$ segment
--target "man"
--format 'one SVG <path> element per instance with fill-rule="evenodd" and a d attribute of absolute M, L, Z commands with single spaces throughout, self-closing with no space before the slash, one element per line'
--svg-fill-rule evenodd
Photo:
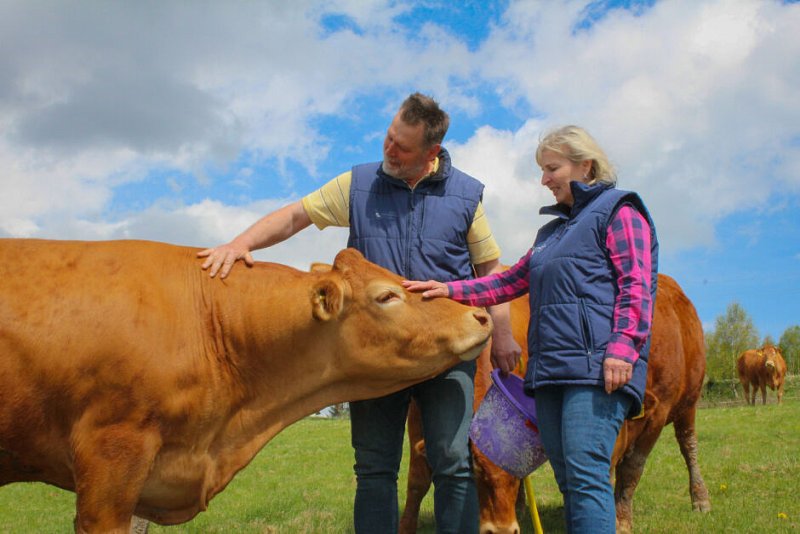
<path fill-rule="evenodd" d="M 415 92 L 404 101 L 388 129 L 383 145 L 383 161 L 358 165 L 302 199 L 263 217 L 230 243 L 198 253 L 205 258 L 202 268 L 226 278 L 237 259 L 252 265 L 251 251 L 279 243 L 314 223 L 317 227 L 342 226 L 351 228 L 348 245 L 361 251 L 366 258 L 409 279 L 452 281 L 500 271 L 500 253 L 484 215 L 481 203 L 483 184 L 451 166 L 449 153 L 440 146 L 449 126 L 449 118 L 433 99 Z M 438 532 L 469 533 L 478 531 L 478 502 L 472 475 L 467 432 L 472 415 L 475 362 L 463 362 L 434 379 L 380 399 L 351 402 L 351 438 L 355 453 L 356 492 L 353 522 L 357 533 L 392 533 L 398 529 L 397 479 L 402 453 L 406 415 L 411 395 L 417 400 L 422 416 L 427 456 L 433 471 L 435 517 Z M 492 352 L 493 364 L 506 372 L 512 371 L 521 352 L 511 333 L 508 305 L 501 305 L 489 310 L 495 323 Z"/>

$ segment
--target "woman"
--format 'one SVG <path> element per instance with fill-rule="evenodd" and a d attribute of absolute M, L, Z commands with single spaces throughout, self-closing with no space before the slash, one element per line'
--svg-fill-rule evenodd
<path fill-rule="evenodd" d="M 567 532 L 615 533 L 615 503 L 609 476 L 611 458 L 616 437 L 625 418 L 639 414 L 643 407 L 650 333 L 656 286 L 657 243 L 653 223 L 638 194 L 615 189 L 616 177 L 605 153 L 583 128 L 567 125 L 544 136 L 537 149 L 536 160 L 542 171 L 542 184 L 551 190 L 557 203 L 539 211 L 557 217 L 539 230 L 532 248 L 516 265 L 504 272 L 468 281 L 442 283 L 433 281 L 404 283 L 410 291 L 423 291 L 425 297 L 446 297 L 475 306 L 495 305 L 529 293 L 531 312 L 528 333 L 529 359 L 525 382 L 525 392 L 535 396 L 541 437 L 564 499 Z"/>

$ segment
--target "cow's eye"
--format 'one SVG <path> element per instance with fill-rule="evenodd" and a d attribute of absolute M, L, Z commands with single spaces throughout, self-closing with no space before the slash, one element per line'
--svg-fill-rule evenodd
<path fill-rule="evenodd" d="M 402 299 L 399 294 L 391 290 L 387 290 L 380 293 L 376 299 L 377 303 L 384 304 L 394 301 Z"/>

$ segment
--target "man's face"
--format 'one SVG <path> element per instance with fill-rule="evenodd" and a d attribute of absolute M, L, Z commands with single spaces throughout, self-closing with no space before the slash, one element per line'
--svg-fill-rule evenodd
<path fill-rule="evenodd" d="M 383 163 L 383 170 L 391 176 L 404 181 L 416 181 L 426 173 L 429 163 L 438 152 L 438 144 L 434 147 L 425 147 L 424 140 L 424 126 L 422 122 L 413 126 L 406 123 L 402 120 L 398 111 L 387 131 L 383 147 L 384 154 Z"/>

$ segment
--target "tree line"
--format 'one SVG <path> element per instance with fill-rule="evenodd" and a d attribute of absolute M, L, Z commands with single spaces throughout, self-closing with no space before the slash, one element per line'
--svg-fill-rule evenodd
<path fill-rule="evenodd" d="M 779 347 L 787 364 L 787 373 L 792 375 L 800 373 L 800 325 L 794 325 L 787 328 L 777 342 L 769 335 L 761 339 L 758 331 L 749 315 L 738 302 L 729 304 L 724 314 L 716 318 L 714 329 L 705 332 L 706 354 L 707 364 L 706 368 L 707 384 L 707 393 L 716 390 L 718 394 L 735 393 L 738 379 L 736 368 L 737 359 L 746 349 L 756 349 L 768 344 L 774 345 Z"/>

